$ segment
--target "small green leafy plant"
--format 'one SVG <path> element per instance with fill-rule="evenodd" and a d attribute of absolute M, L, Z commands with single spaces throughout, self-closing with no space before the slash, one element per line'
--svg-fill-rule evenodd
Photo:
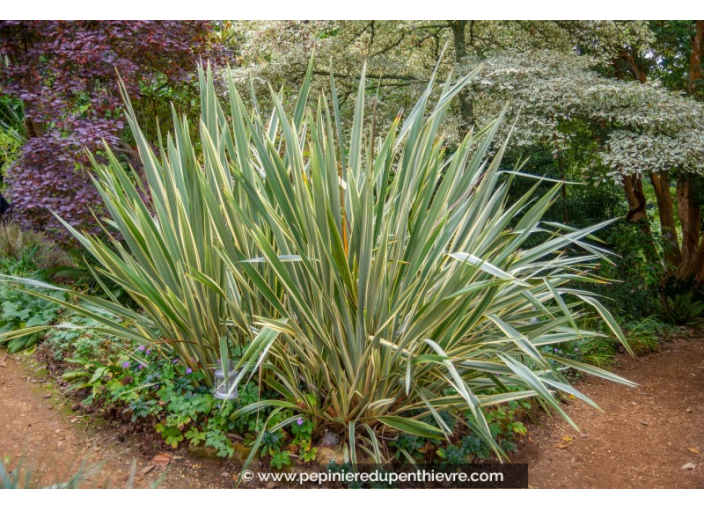
<path fill-rule="evenodd" d="M 30 295 L 13 285 L 7 285 L 0 283 L 0 335 L 9 334 L 4 338 L 0 338 L 0 344 L 7 344 L 9 353 L 15 353 L 32 347 L 43 338 L 43 328 L 52 323 L 58 318 L 61 308 L 57 302 L 67 299 L 65 293 L 61 291 L 52 292 L 50 296 L 55 300 L 50 301 L 41 297 Z M 24 335 L 18 338 L 13 338 L 10 334 L 14 332 L 20 332 L 24 330 L 33 331 L 30 335 Z"/>
<path fill-rule="evenodd" d="M 290 427 L 295 439 L 290 444 L 298 448 L 299 458 L 305 463 L 310 463 L 316 459 L 317 451 L 317 447 L 312 447 L 312 437 L 314 430 L 314 425 L 311 421 L 301 418 L 299 418 L 292 423 Z"/>
<path fill-rule="evenodd" d="M 696 300 L 692 292 L 682 294 L 678 294 L 674 296 L 668 296 L 664 297 L 660 307 L 660 316 L 667 322 L 678 325 L 694 325 L 700 323 L 704 318 L 704 302 Z"/>

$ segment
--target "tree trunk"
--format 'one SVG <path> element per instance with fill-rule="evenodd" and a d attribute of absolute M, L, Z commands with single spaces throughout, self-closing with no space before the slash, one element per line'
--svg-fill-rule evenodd
<path fill-rule="evenodd" d="M 687 280 L 690 278 L 694 278 L 696 283 L 700 285 L 704 284 L 704 242 L 702 240 L 693 255 L 689 260 L 685 260 L 679 267 L 676 273 L 676 278 L 679 280 Z"/>
<path fill-rule="evenodd" d="M 702 242 L 697 250 L 693 259 L 692 264 L 695 269 L 692 276 L 694 276 L 696 282 L 700 285 L 704 284 L 704 242 Z"/>
<path fill-rule="evenodd" d="M 561 189 L 562 197 L 562 206 L 563 224 L 568 224 L 567 195 L 566 176 L 562 151 L 560 149 L 556 131 L 553 135 L 553 140 L 555 147 L 555 158 L 557 161 L 558 171 L 563 184 Z"/>
<path fill-rule="evenodd" d="M 627 62 L 630 68 L 633 77 L 637 79 L 641 84 L 646 83 L 647 79 L 647 76 L 643 70 L 639 68 L 636 62 L 634 55 L 637 55 L 637 50 L 633 49 L 630 54 L 627 50 L 622 51 L 620 56 Z"/>
<path fill-rule="evenodd" d="M 660 219 L 661 229 L 665 251 L 665 259 L 669 266 L 676 268 L 682 263 L 682 254 L 680 250 L 674 214 L 673 200 L 670 192 L 669 175 L 668 171 L 660 173 L 651 173 L 650 177 L 656 196 Z"/>
<path fill-rule="evenodd" d="M 702 58 L 704 54 L 704 20 L 697 20 L 695 23 L 695 32 L 692 36 L 691 41 L 691 48 L 689 67 L 689 79 L 688 90 L 691 95 L 695 96 L 698 88 L 702 86 L 701 82 L 703 78 L 702 63 Z"/>
<path fill-rule="evenodd" d="M 682 228 L 683 235 L 682 252 L 682 262 L 677 270 L 676 277 L 681 280 L 692 278 L 700 285 L 704 284 L 704 239 L 700 239 L 700 229 L 701 209 L 694 193 L 696 187 L 692 181 L 692 176 L 683 176 L 678 179 L 677 187 L 678 214 Z M 695 20 L 695 32 L 691 38 L 691 50 L 689 64 L 689 77 L 688 90 L 689 94 L 696 97 L 701 90 L 704 79 L 702 67 L 702 59 L 704 55 L 704 20 Z"/>
<path fill-rule="evenodd" d="M 636 175 L 625 175 L 623 178 L 623 184 L 629 206 L 629 210 L 626 219 L 627 222 L 639 225 L 650 236 L 650 228 L 646 211 L 646 198 L 644 193 L 640 176 Z"/>
<path fill-rule="evenodd" d="M 683 280 L 694 277 L 699 284 L 704 283 L 704 241 L 700 240 L 701 216 L 701 209 L 696 196 L 696 186 L 691 175 L 684 175 L 678 178 L 677 187 L 678 216 L 681 224 L 683 237 L 682 246 L 682 261 L 676 273 L 677 278 Z"/>
<path fill-rule="evenodd" d="M 626 217 L 626 221 L 639 227 L 643 235 L 645 242 L 645 252 L 648 260 L 655 262 L 658 260 L 658 256 L 653 239 L 646 210 L 647 200 L 643 190 L 642 180 L 639 175 L 625 175 L 622 179 L 624 189 L 629 206 L 629 210 Z"/>
<path fill-rule="evenodd" d="M 475 128 L 475 122 L 473 106 L 469 90 L 466 86 L 458 93 L 460 120 L 459 134 L 462 139 L 469 130 Z M 460 65 L 467 55 L 466 46 L 465 31 L 468 20 L 450 20 L 449 24 L 452 30 L 455 55 L 455 62 Z"/>
<path fill-rule="evenodd" d="M 685 175 L 678 178 L 677 183 L 677 192 L 678 214 L 682 228 L 683 239 L 682 244 L 682 258 L 686 261 L 693 258 L 698 247 L 700 238 L 700 208 L 695 196 L 691 177 Z"/>
<path fill-rule="evenodd" d="M 24 100 L 24 116 L 23 123 L 27 134 L 27 138 L 37 138 L 43 136 L 44 132 L 44 126 L 40 123 L 34 120 L 38 109 L 35 100 Z"/>

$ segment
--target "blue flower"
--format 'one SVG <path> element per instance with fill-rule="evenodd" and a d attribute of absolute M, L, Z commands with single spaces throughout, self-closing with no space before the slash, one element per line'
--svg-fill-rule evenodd
<path fill-rule="evenodd" d="M 139 364 L 138 369 L 139 370 L 141 370 L 145 368 L 145 365 L 141 364 Z"/>
<path fill-rule="evenodd" d="M 145 351 L 145 346 L 141 345 L 138 347 L 138 351 Z"/>
<path fill-rule="evenodd" d="M 179 360 L 177 359 L 173 359 L 172 362 L 174 364 L 178 363 Z"/>
<path fill-rule="evenodd" d="M 122 365 L 122 367 L 126 369 L 127 368 L 129 368 L 130 364 L 130 362 L 129 361 L 125 361 Z"/>
<path fill-rule="evenodd" d="M 298 418 L 296 423 L 300 426 L 303 425 L 304 421 L 303 418 Z"/>
<path fill-rule="evenodd" d="M 150 355 L 152 352 L 149 348 L 146 352 L 147 355 Z"/>
<path fill-rule="evenodd" d="M 186 374 L 190 374 L 194 371 L 190 368 L 187 368 L 186 370 Z"/>

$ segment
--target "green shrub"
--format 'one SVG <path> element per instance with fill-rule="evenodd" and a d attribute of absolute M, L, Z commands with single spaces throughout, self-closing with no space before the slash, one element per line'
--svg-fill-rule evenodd
<path fill-rule="evenodd" d="M 255 268 L 260 278 L 253 283 L 262 294 L 272 296 L 281 318 L 259 317 L 264 332 L 249 346 L 239 365 L 245 378 L 247 368 L 261 362 L 268 385 L 279 393 L 279 400 L 264 400 L 235 412 L 233 419 L 272 405 L 277 412 L 292 411 L 322 427 L 331 428 L 347 436 L 344 452 L 353 464 L 358 452 L 382 462 L 379 437 L 405 433 L 443 440 L 453 433 L 454 425 L 443 417 L 447 413 L 461 421 L 497 452 L 501 452 L 482 410 L 500 403 L 538 397 L 565 416 L 553 394 L 558 389 L 589 400 L 572 388 L 560 372 L 570 367 L 615 380 L 625 381 L 571 359 L 541 352 L 540 346 L 600 335 L 577 327 L 577 321 L 593 307 L 625 346 L 626 341 L 612 317 L 590 293 L 574 289 L 574 282 L 591 281 L 586 272 L 603 253 L 583 240 L 603 225 L 577 230 L 540 221 L 560 190 L 559 184 L 539 198 L 534 188 L 511 204 L 506 194 L 515 176 L 500 172 L 501 146 L 492 160 L 486 156 L 499 120 L 466 138 L 452 154 L 445 154 L 439 132 L 452 99 L 471 77 L 444 86 L 437 103 L 428 108 L 433 82 L 402 125 L 399 118 L 379 140 L 364 139 L 364 79 L 360 85 L 349 144 L 343 141 L 334 91 L 331 110 L 325 97 L 319 99 L 315 110 L 305 110 L 305 86 L 292 118 L 286 114 L 276 93 L 271 96 L 276 109 L 268 126 L 255 114 L 247 116 L 234 85 L 230 82 L 230 120 L 221 115 L 212 84 L 205 79 L 203 134 L 206 165 L 221 183 L 223 170 L 231 167 L 237 189 L 246 189 L 246 201 L 231 193 L 210 212 L 216 218 L 224 207 L 229 226 L 248 228 L 259 255 L 248 260 L 224 246 L 221 252 L 235 275 Z M 524 249 L 523 244 L 535 234 L 543 234 L 541 242 Z"/>
<path fill-rule="evenodd" d="M 683 294 L 679 294 L 672 296 L 664 296 L 659 308 L 661 318 L 667 322 L 678 325 L 693 325 L 701 322 L 704 315 L 704 302 L 696 300 L 692 292 Z"/>
<path fill-rule="evenodd" d="M 23 119 L 24 115 L 22 102 L 11 99 L 8 96 L 0 95 L 0 192 L 2 192 L 5 186 L 4 178 L 9 168 L 21 156 L 21 147 L 26 141 L 26 133 L 24 128 Z"/>
<path fill-rule="evenodd" d="M 103 295 L 81 292 L 82 289 L 66 290 L 74 298 L 67 307 L 99 322 L 105 333 L 129 342 L 136 341 L 148 343 L 166 358 L 176 356 L 193 369 L 213 366 L 221 354 L 221 345 L 238 346 L 254 337 L 250 319 L 262 303 L 256 294 L 242 291 L 215 249 L 220 238 L 208 213 L 207 202 L 216 202 L 220 191 L 207 180 L 199 159 L 188 137 L 188 122 L 174 117 L 174 134 L 166 140 L 158 157 L 137 126 L 133 112 L 128 104 L 129 117 L 147 177 L 147 190 L 143 188 L 136 172 L 126 170 L 106 145 L 109 165 L 102 165 L 93 160 L 96 175 L 95 184 L 111 217 L 100 224 L 104 229 L 104 236 L 85 235 L 64 223 L 89 254 L 97 266 L 90 269 L 92 279 L 99 284 Z M 14 278 L 5 281 L 34 286 L 35 295 L 63 290 L 49 284 Z M 230 248 L 246 251 L 250 241 L 245 232 L 236 232 L 235 237 L 226 240 Z M 128 295 L 130 302 L 113 290 L 116 286 Z M 206 381 L 212 382 L 212 372 L 205 370 Z"/>
<path fill-rule="evenodd" d="M 7 282 L 0 282 L 0 344 L 7 344 L 9 353 L 13 353 L 33 347 L 43 338 L 43 329 L 54 322 L 58 318 L 61 305 L 66 298 L 66 293 L 60 289 L 51 290 L 46 298 L 39 295 L 27 294 L 25 286 Z M 64 264 L 70 263 L 70 256 L 46 240 L 41 234 L 22 231 L 16 224 L 8 222 L 0 222 L 0 273 L 42 281 L 47 280 L 51 270 Z"/>
<path fill-rule="evenodd" d="M 113 338 L 99 332 L 101 324 L 94 320 L 75 313 L 71 313 L 60 317 L 62 327 L 53 329 L 45 335 L 44 347 L 48 349 L 51 358 L 55 361 L 62 361 L 66 358 L 101 360 L 120 351 L 121 344 Z"/>
<path fill-rule="evenodd" d="M 606 303 L 613 314 L 629 321 L 637 321 L 656 314 L 659 308 L 658 304 L 662 282 L 666 274 L 666 269 L 661 260 L 662 249 L 660 245 L 661 241 L 655 234 L 653 238 L 646 236 L 638 226 L 619 221 L 608 229 L 605 241 L 611 250 L 618 254 L 611 262 L 603 261 L 597 275 L 615 282 L 602 291 Z M 592 284 L 583 287 L 592 290 L 596 289 Z"/>
<path fill-rule="evenodd" d="M 208 386 L 204 384 L 205 374 L 203 370 L 194 370 L 175 359 L 166 359 L 143 345 L 131 344 L 104 335 L 92 320 L 71 314 L 65 323 L 48 334 L 45 345 L 54 361 L 63 361 L 66 368 L 61 377 L 67 384 L 66 393 L 87 392 L 82 404 L 95 407 L 105 412 L 116 412 L 118 418 L 134 422 L 140 421 L 159 432 L 167 445 L 175 448 L 184 443 L 210 446 L 223 458 L 235 453 L 229 434 L 254 434 L 262 428 L 263 420 L 248 418 L 235 421 L 228 419 L 233 410 L 256 401 L 260 392 L 252 381 L 240 388 L 240 398 L 235 402 L 222 402 L 213 397 Z"/>
<path fill-rule="evenodd" d="M 100 276 L 121 285 L 145 311 L 142 315 L 111 300 L 73 293 L 79 303 L 65 305 L 100 322 L 104 333 L 148 346 L 164 358 L 177 353 L 182 363 L 210 382 L 209 366 L 218 356 L 226 367 L 232 347 L 246 346 L 238 363 L 237 386 L 258 374 L 265 388 L 251 402 L 231 411 L 230 423 L 249 422 L 254 456 L 265 442 L 274 463 L 284 465 L 288 460 L 278 444 L 267 444 L 279 431 L 302 419 L 344 435 L 344 455 L 354 464 L 360 454 L 382 462 L 381 439 L 404 433 L 448 442 L 457 425 L 468 428 L 500 456 L 502 451 L 484 413 L 502 403 L 538 398 L 571 422 L 554 394 L 561 391 L 592 402 L 571 386 L 562 371 L 575 369 L 629 385 L 627 380 L 566 357 L 540 351 L 541 347 L 600 335 L 577 325 L 595 312 L 627 349 L 628 345 L 613 317 L 591 293 L 574 288 L 577 282 L 598 282 L 587 273 L 604 254 L 585 240 L 605 224 L 578 230 L 540 220 L 559 194 L 559 183 L 539 197 L 536 186 L 516 201 L 508 201 L 508 191 L 516 175 L 499 170 L 503 146 L 494 146 L 493 136 L 502 118 L 467 136 L 452 154 L 446 153 L 441 135 L 442 121 L 453 99 L 472 77 L 445 84 L 436 96 L 434 80 L 402 123 L 400 116 L 378 140 L 365 137 L 365 80 L 361 79 L 350 136 L 345 138 L 332 81 L 332 104 L 322 95 L 312 109 L 307 104 L 312 66 L 290 118 L 276 93 L 272 93 L 274 111 L 265 117 L 256 108 L 248 115 L 231 79 L 229 109 L 220 106 L 210 72 L 201 71 L 201 140 L 190 141 L 186 124 L 174 117 L 174 134 L 166 138 L 157 157 L 141 133 L 129 105 L 129 119 L 141 156 L 153 204 L 146 206 L 136 181 L 111 154 L 108 168 L 96 164 L 96 184 L 113 219 L 105 225 L 116 228 L 126 241 L 109 243 L 71 231 L 97 260 Z M 184 410 L 170 410 L 190 421 L 207 411 L 195 407 L 207 393 L 198 385 L 185 392 Z M 180 442 L 184 423 L 164 423 L 162 433 Z M 36 289 L 52 290 L 56 287 L 34 282 Z M 535 235 L 540 242 L 525 245 Z M 429 108 L 429 97 L 439 97 Z"/>
<path fill-rule="evenodd" d="M 655 317 L 648 317 L 642 320 L 631 322 L 624 322 L 623 327 L 628 338 L 631 346 L 635 353 L 640 354 L 645 354 L 659 351 L 659 346 L 660 342 L 676 330 L 672 326 L 664 323 Z"/>
<path fill-rule="evenodd" d="M 59 302 L 65 300 L 66 296 L 63 291 L 54 291 L 49 294 L 50 300 L 26 293 L 21 287 L 7 285 L 0 283 L 0 344 L 7 344 L 8 352 L 15 353 L 33 347 L 43 338 L 42 329 L 51 324 L 58 318 L 60 310 Z M 23 335 L 18 338 L 10 337 L 3 339 L 1 335 L 16 333 L 31 330 L 31 334 Z"/>
<path fill-rule="evenodd" d="M 45 274 L 51 269 L 74 264 L 71 256 L 51 242 L 45 239 L 43 234 L 30 231 L 24 231 L 15 223 L 7 221 L 0 221 L 0 274 L 6 274 L 18 276 L 32 275 L 38 272 Z"/>

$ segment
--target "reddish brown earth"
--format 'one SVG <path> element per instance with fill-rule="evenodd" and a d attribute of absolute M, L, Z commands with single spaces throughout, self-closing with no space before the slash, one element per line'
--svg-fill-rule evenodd
<path fill-rule="evenodd" d="M 120 430 L 105 426 L 90 416 L 84 416 L 70 411 L 71 401 L 60 395 L 56 385 L 37 362 L 25 355 L 7 356 L 5 350 L 0 350 L 0 459 L 8 459 L 11 470 L 21 458 L 22 466 L 31 468 L 33 484 L 44 486 L 67 481 L 85 464 L 88 468 L 83 472 L 94 473 L 81 485 L 87 488 L 99 487 L 122 488 L 149 488 L 156 485 L 160 488 L 227 488 L 233 486 L 232 472 L 228 463 L 177 453 L 170 459 L 168 468 L 162 466 L 152 467 L 152 460 L 159 452 L 147 451 L 133 438 L 125 438 Z"/>
<path fill-rule="evenodd" d="M 700 339 L 680 339 L 663 344 L 661 352 L 638 358 L 621 357 L 613 370 L 640 385 L 634 389 L 589 377 L 579 382 L 578 387 L 602 407 L 603 413 L 581 403 L 569 405 L 568 412 L 581 427 L 580 434 L 559 418 L 540 417 L 540 422 L 529 426 L 529 436 L 514 461 L 529 463 L 530 487 L 539 488 L 704 488 L 704 342 Z M 36 362 L 26 356 L 8 356 L 0 350 L 0 457 L 9 458 L 11 467 L 22 456 L 44 485 L 71 478 L 83 461 L 90 465 L 98 464 L 101 470 L 88 481 L 87 486 L 150 487 L 163 475 L 159 488 L 203 488 L 232 487 L 232 476 L 237 471 L 233 463 L 205 459 L 189 454 L 175 454 L 167 471 L 162 467 L 150 468 L 155 452 L 146 450 L 133 438 L 126 438 L 89 417 L 67 411 L 71 404 L 58 391 L 56 386 Z M 682 469 L 687 464 L 694 465 L 694 469 Z"/>
<path fill-rule="evenodd" d="M 622 357 L 613 370 L 622 376 L 640 385 L 634 389 L 589 377 L 578 384 L 579 389 L 602 407 L 603 413 L 581 402 L 569 406 L 568 413 L 581 428 L 580 434 L 560 418 L 550 419 L 544 416 L 541 423 L 529 426 L 529 439 L 515 461 L 529 463 L 529 486 L 537 488 L 704 488 L 704 341 L 700 339 L 679 339 L 662 345 L 661 352 L 635 358 Z M 687 464 L 695 464 L 694 469 L 682 469 Z"/>

